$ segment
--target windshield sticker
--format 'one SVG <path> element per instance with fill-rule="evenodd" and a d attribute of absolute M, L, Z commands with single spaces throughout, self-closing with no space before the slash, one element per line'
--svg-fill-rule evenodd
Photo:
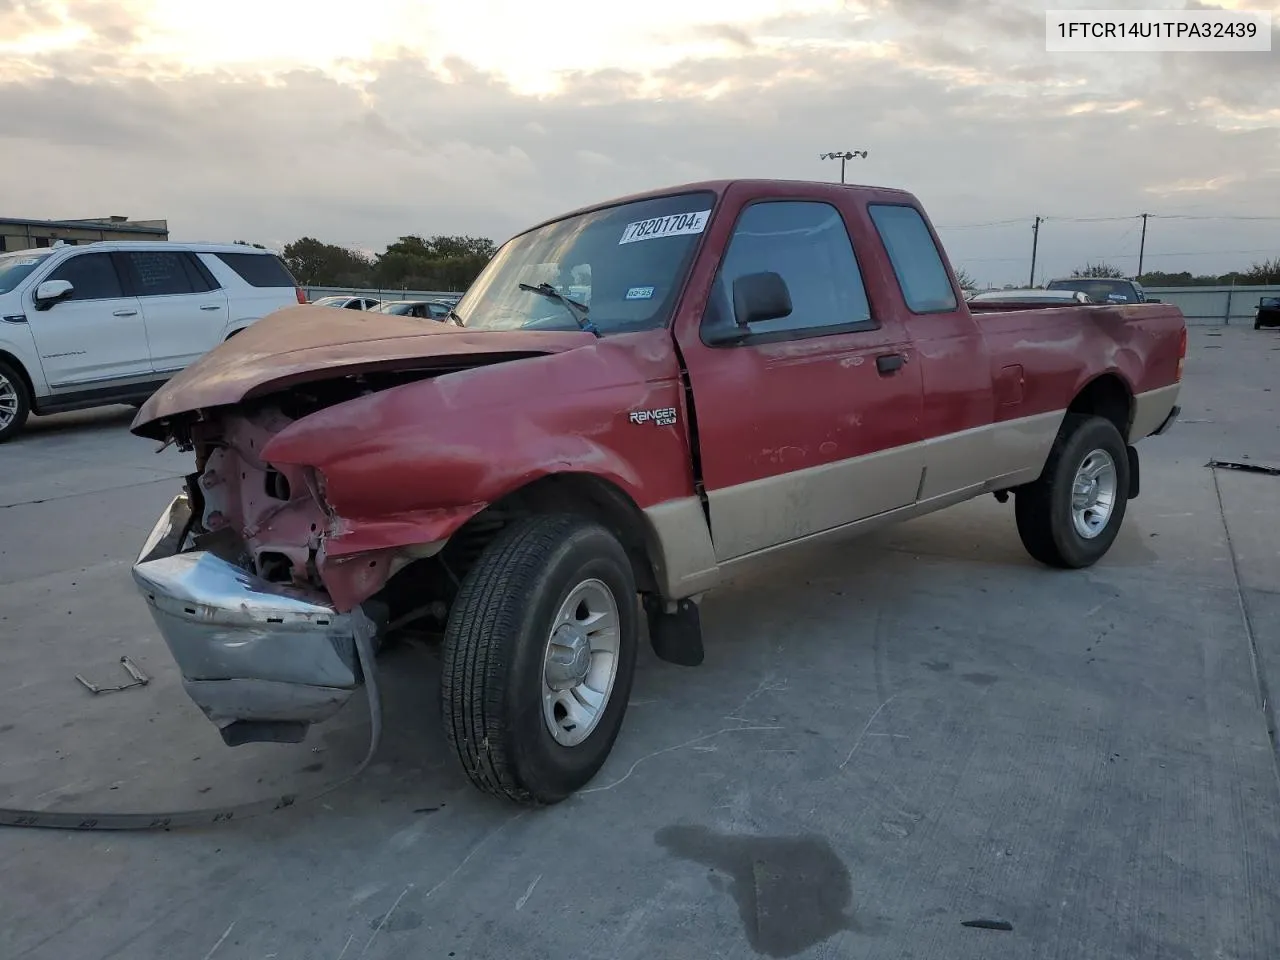
<path fill-rule="evenodd" d="M 706 210 L 654 218 L 627 224 L 619 241 L 619 245 L 640 241 L 680 235 L 699 234 L 705 229 L 711 210 Z"/>
<path fill-rule="evenodd" d="M 36 257 L 28 257 L 15 261 L 13 265 L 17 267 L 34 265 L 40 262 L 40 258 Z"/>
<path fill-rule="evenodd" d="M 625 299 L 629 301 L 634 300 L 647 300 L 653 297 L 655 289 L 653 286 L 630 287 L 626 292 Z"/>

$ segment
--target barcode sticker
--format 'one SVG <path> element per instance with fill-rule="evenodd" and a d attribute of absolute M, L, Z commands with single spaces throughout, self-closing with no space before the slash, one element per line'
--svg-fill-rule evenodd
<path fill-rule="evenodd" d="M 660 217 L 626 224 L 619 245 L 640 241 L 680 235 L 698 234 L 703 232 L 709 219 L 710 210 L 699 211 Z"/>

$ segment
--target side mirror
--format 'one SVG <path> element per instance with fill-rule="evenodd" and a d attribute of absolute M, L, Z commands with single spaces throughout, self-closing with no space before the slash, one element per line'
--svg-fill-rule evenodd
<path fill-rule="evenodd" d="M 750 324 L 789 316 L 794 308 L 785 280 L 776 272 L 766 271 L 740 276 L 734 281 L 733 290 L 734 318 L 739 326 L 746 327 Z"/>
<path fill-rule="evenodd" d="M 56 303 L 69 297 L 74 291 L 74 287 L 69 281 L 61 280 L 51 280 L 41 283 L 37 289 L 34 297 L 38 309 L 47 309 Z"/>

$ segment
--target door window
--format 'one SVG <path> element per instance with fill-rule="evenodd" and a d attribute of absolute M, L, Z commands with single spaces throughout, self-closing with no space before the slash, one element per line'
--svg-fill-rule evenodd
<path fill-rule="evenodd" d="M 862 277 L 847 228 L 839 211 L 829 203 L 810 201 L 768 201 L 751 204 L 740 215 L 721 264 L 708 313 L 723 312 L 723 316 L 704 318 L 704 323 L 733 322 L 733 283 L 740 276 L 767 271 L 776 272 L 786 283 L 793 305 L 789 316 L 751 324 L 751 339 L 767 334 L 769 340 L 875 328 Z"/>
<path fill-rule="evenodd" d="M 109 255 L 101 253 L 77 255 L 66 261 L 52 272 L 45 280 L 64 280 L 72 284 L 73 291 L 68 300 L 94 300 L 120 298 L 124 296 L 120 279 Z"/>

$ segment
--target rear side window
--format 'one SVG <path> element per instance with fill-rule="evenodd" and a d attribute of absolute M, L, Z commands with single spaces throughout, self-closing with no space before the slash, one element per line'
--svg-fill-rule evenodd
<path fill-rule="evenodd" d="M 271 254 L 227 253 L 212 254 L 233 270 L 249 285 L 260 288 L 291 288 L 296 286 L 296 281 L 279 258 Z"/>
<path fill-rule="evenodd" d="M 76 255 L 55 269 L 45 280 L 64 280 L 72 284 L 73 292 L 68 299 L 77 301 L 120 298 L 124 296 L 120 279 L 109 255 L 103 253 Z"/>
<path fill-rule="evenodd" d="M 911 311 L 918 314 L 950 311 L 957 308 L 958 303 L 940 253 L 920 213 L 913 207 L 902 205 L 874 204 L 869 206 L 869 211 L 891 262 L 905 301 Z"/>

